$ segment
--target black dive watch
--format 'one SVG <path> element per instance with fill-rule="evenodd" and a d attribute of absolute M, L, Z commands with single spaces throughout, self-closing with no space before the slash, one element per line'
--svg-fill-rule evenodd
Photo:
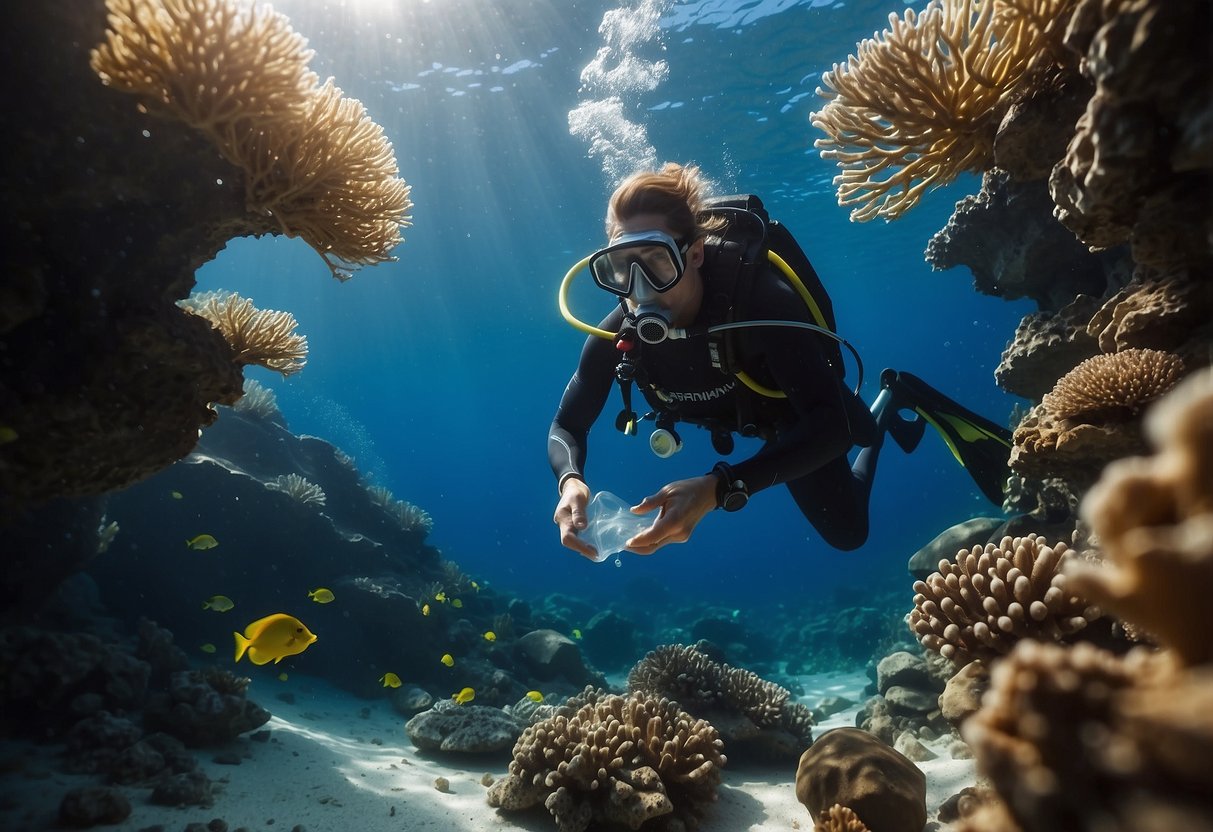
<path fill-rule="evenodd" d="M 717 507 L 729 512 L 735 512 L 745 507 L 749 499 L 749 490 L 745 483 L 735 476 L 731 466 L 723 462 L 718 462 L 711 471 L 718 479 L 716 494 Z"/>

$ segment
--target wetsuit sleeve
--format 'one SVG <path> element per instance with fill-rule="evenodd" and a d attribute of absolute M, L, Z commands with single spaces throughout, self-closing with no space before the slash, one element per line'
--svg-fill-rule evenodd
<path fill-rule="evenodd" d="M 842 385 L 836 372 L 827 362 L 822 339 L 828 337 L 805 329 L 787 327 L 755 327 L 746 332 L 745 363 L 760 362 L 765 366 L 776 387 L 786 393 L 793 413 L 792 423 L 780 426 L 775 439 L 767 443 L 751 458 L 732 466 L 735 475 L 746 483 L 751 493 L 805 476 L 832 460 L 847 453 L 853 443 L 853 436 L 867 434 L 867 425 L 852 424 L 858 420 L 871 418 L 866 408 Z M 773 278 L 757 282 L 751 304 L 752 318 L 809 321 L 807 310 L 794 289 L 783 281 Z"/>
<path fill-rule="evenodd" d="M 564 392 L 549 432 L 548 441 L 549 462 L 560 488 L 569 476 L 584 477 L 589 430 L 602 411 L 610 392 L 619 355 L 612 341 L 590 334 L 583 347 L 578 366 Z M 622 320 L 622 310 L 616 310 L 600 324 L 600 328 L 614 332 L 619 330 Z"/>

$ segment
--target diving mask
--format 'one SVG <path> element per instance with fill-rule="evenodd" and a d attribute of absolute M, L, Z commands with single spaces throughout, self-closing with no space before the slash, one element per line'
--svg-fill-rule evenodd
<path fill-rule="evenodd" d="M 679 246 L 673 237 L 662 231 L 654 229 L 622 235 L 608 246 L 590 256 L 589 267 L 597 286 L 620 297 L 631 297 L 639 303 L 644 303 L 649 292 L 662 293 L 673 287 L 684 273 L 685 264 L 683 258 L 688 246 Z"/>

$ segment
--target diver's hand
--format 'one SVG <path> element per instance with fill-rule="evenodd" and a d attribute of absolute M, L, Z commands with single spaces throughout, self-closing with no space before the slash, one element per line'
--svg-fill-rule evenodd
<path fill-rule="evenodd" d="M 570 476 L 565 481 L 553 519 L 559 528 L 562 545 L 592 560 L 598 555 L 595 548 L 577 536 L 588 524 L 586 511 L 590 496 L 590 489 L 586 483 L 576 477 Z"/>
<path fill-rule="evenodd" d="M 647 556 L 666 544 L 686 542 L 701 519 L 716 507 L 716 494 L 718 479 L 714 474 L 678 481 L 668 484 L 655 494 L 646 498 L 639 504 L 631 509 L 633 513 L 644 514 L 660 507 L 660 513 L 650 527 L 634 536 L 627 543 L 627 550 Z"/>

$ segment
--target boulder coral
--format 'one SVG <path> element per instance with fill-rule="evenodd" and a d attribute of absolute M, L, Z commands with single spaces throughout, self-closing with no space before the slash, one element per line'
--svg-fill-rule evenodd
<path fill-rule="evenodd" d="M 707 805 L 715 800 L 721 769 L 727 763 L 717 731 L 706 721 L 693 719 L 674 702 L 633 693 L 627 696 L 609 695 L 600 690 L 587 689 L 553 716 L 530 725 L 515 744 L 508 775 L 490 788 L 487 798 L 490 805 L 505 810 L 520 810 L 544 802 L 561 832 L 583 832 L 593 824 L 617 825 L 632 829 L 695 829 Z"/>

